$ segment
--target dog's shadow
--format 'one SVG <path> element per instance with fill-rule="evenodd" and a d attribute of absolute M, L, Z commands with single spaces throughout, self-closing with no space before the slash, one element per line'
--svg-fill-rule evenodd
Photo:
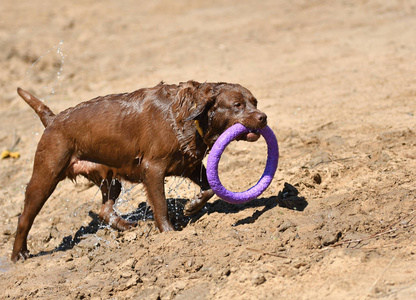
<path fill-rule="evenodd" d="M 30 255 L 30 257 L 36 257 L 40 256 L 49 255 L 55 252 L 63 252 L 71 249 L 82 241 L 83 236 L 90 235 L 97 233 L 100 229 L 105 227 L 102 223 L 97 214 L 90 211 L 89 214 L 92 220 L 90 222 L 87 226 L 81 226 L 77 231 L 74 236 L 68 235 L 70 236 L 65 236 L 62 240 L 60 244 L 53 249 L 48 251 L 42 251 L 37 254 Z"/>
<path fill-rule="evenodd" d="M 237 205 L 228 203 L 219 199 L 212 203 L 207 203 L 201 211 L 191 217 L 183 215 L 183 209 L 188 200 L 180 198 L 172 199 L 167 199 L 170 217 L 174 225 L 176 230 L 181 230 L 189 224 L 196 222 L 204 215 L 213 213 L 234 214 L 249 208 L 264 207 L 260 210 L 256 210 L 253 215 L 237 221 L 233 226 L 237 226 L 245 224 L 253 223 L 262 215 L 269 210 L 277 206 L 293 210 L 302 211 L 307 207 L 308 203 L 304 197 L 298 196 L 299 192 L 295 187 L 285 182 L 283 190 L 279 192 L 277 196 L 273 196 L 268 198 L 259 198 L 243 204 Z M 66 251 L 72 249 L 82 240 L 84 235 L 93 235 L 99 230 L 109 226 L 104 226 L 97 214 L 90 211 L 89 215 L 92 219 L 87 226 L 81 226 L 77 231 L 74 236 L 65 236 L 59 245 L 52 250 L 44 251 L 30 256 L 33 257 L 48 255 L 54 252 Z M 153 213 L 146 203 L 141 203 L 135 211 L 121 216 L 130 221 L 144 221 L 153 220 Z"/>
<path fill-rule="evenodd" d="M 234 214 L 249 208 L 263 207 L 263 210 L 256 210 L 252 216 L 243 219 L 236 222 L 233 226 L 237 226 L 250 223 L 254 223 L 260 216 L 269 210 L 277 206 L 287 208 L 293 210 L 303 211 L 307 207 L 308 203 L 304 197 L 298 196 L 299 192 L 295 187 L 285 182 L 283 190 L 279 192 L 277 196 L 273 196 L 268 198 L 259 198 L 243 204 L 238 205 L 228 203 L 219 199 L 211 203 L 207 203 L 203 209 L 194 215 L 189 217 L 184 215 L 183 212 L 184 207 L 189 200 L 181 198 L 171 199 L 167 199 L 169 215 L 172 222 L 176 230 L 181 230 L 189 224 L 197 221 L 206 214 L 217 213 Z M 141 203 L 136 211 L 122 217 L 127 219 L 130 221 L 149 220 L 153 220 L 153 214 L 149 207 L 146 206 L 146 203 Z"/>

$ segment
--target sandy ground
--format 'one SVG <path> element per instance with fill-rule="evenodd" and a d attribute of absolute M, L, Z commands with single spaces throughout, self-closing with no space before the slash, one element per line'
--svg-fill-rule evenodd
<path fill-rule="evenodd" d="M 23 299 L 105 299 L 416 299 L 415 176 L 416 162 L 416 1 L 248 1 L 244 0 L 220 1 L 60 1 L 42 0 L 20 1 L 2 0 L 0 6 L 0 150 L 10 149 L 18 141 L 14 148 L 21 158 L 0 160 L 0 227 L 0 298 Z M 117 207 L 129 217 L 141 220 L 138 227 L 128 232 L 117 232 L 98 223 L 96 216 L 100 206 L 99 189 L 80 179 L 76 184 L 64 180 L 40 212 L 30 233 L 28 244 L 33 257 L 23 263 L 11 264 L 10 257 L 18 216 L 22 211 L 25 185 L 30 178 L 35 148 L 43 129 L 34 113 L 16 94 L 17 86 L 27 88 L 39 95 L 56 112 L 96 96 L 154 86 L 161 80 L 174 83 L 189 80 L 239 82 L 259 98 L 259 107 L 268 114 L 269 125 L 277 135 L 281 152 L 278 170 L 272 184 L 260 198 L 245 205 L 230 205 L 215 197 L 193 219 L 185 218 L 182 213 L 183 204 L 197 192 L 196 187 L 180 178 L 169 180 L 166 186 L 173 218 L 180 231 L 159 234 L 155 229 L 141 187 L 127 184 Z M 221 162 L 220 175 L 225 185 L 234 190 L 242 190 L 255 183 L 265 167 L 266 144 L 262 140 L 255 143 L 231 143 Z M 284 189 L 287 182 L 299 192 L 298 197 Z"/>

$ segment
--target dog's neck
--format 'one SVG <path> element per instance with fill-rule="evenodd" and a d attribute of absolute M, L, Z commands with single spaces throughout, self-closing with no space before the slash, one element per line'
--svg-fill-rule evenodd
<path fill-rule="evenodd" d="M 176 121 L 172 125 L 178 141 L 180 145 L 180 149 L 183 154 L 196 160 L 200 161 L 204 158 L 206 151 L 208 147 L 204 137 L 205 135 L 204 124 L 202 124 L 197 120 L 191 121 L 193 120 L 187 121 L 192 123 L 184 127 L 184 123 Z"/>

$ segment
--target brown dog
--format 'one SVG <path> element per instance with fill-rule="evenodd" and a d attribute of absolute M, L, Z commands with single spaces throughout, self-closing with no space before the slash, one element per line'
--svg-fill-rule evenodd
<path fill-rule="evenodd" d="M 206 171 L 202 163 L 204 156 L 222 132 L 237 122 L 253 130 L 239 138 L 249 141 L 256 141 L 260 136 L 256 130 L 267 126 L 267 116 L 257 109 L 257 101 L 250 91 L 238 84 L 218 83 L 200 83 L 192 81 L 176 85 L 169 85 L 162 83 L 152 88 L 141 89 L 131 93 L 109 95 L 81 103 L 56 115 L 38 99 L 29 93 L 19 88 L 18 93 L 36 112 L 46 128 L 39 142 L 35 157 L 32 177 L 26 188 L 24 209 L 19 219 L 11 260 L 28 259 L 27 236 L 35 218 L 59 181 L 68 178 L 73 179 L 78 175 L 84 176 L 101 188 L 103 202 L 99 217 L 114 228 L 121 230 L 129 229 L 137 224 L 123 219 L 113 210 L 113 206 L 121 191 L 121 180 L 145 184 L 149 205 L 153 208 L 155 224 L 161 232 L 174 229 L 168 217 L 167 205 L 164 192 L 164 177 L 169 176 L 180 176 L 187 177 L 200 186 L 201 192 L 185 206 L 185 214 L 190 215 L 200 210 L 213 195 L 206 177 Z"/>

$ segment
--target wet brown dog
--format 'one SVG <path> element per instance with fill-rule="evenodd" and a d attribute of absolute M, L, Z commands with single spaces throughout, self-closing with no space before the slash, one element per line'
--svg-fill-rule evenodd
<path fill-rule="evenodd" d="M 257 101 L 250 91 L 238 84 L 218 83 L 199 83 L 192 80 L 178 85 L 169 85 L 162 83 L 152 88 L 141 89 L 131 93 L 110 95 L 93 99 L 66 110 L 56 115 L 38 99 L 29 93 L 19 88 L 18 93 L 36 112 L 46 128 L 39 142 L 35 157 L 32 177 L 26 188 L 24 209 L 19 219 L 11 260 L 28 259 L 27 236 L 35 218 L 59 182 L 66 178 L 74 179 L 78 175 L 84 176 L 101 188 L 103 202 L 99 217 L 116 229 L 126 230 L 137 224 L 123 219 L 113 210 L 113 206 L 121 191 L 121 180 L 144 183 L 149 203 L 153 210 L 155 223 L 161 232 L 175 229 L 169 220 L 164 190 L 164 177 L 169 176 L 180 176 L 187 177 L 200 186 L 201 192 L 185 206 L 185 214 L 190 215 L 200 210 L 213 195 L 206 177 L 206 171 L 202 163 L 204 156 L 222 132 L 237 122 L 253 130 L 239 138 L 250 141 L 256 141 L 260 136 L 256 130 L 267 125 L 267 116 L 257 109 Z"/>

